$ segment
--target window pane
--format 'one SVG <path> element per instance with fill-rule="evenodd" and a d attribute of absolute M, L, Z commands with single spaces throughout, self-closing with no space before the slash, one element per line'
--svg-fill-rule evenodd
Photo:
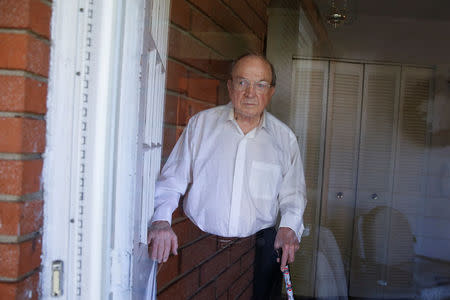
<path fill-rule="evenodd" d="M 306 233 L 291 269 L 294 292 L 296 296 L 325 297 L 341 296 L 375 298 L 425 298 L 434 295 L 439 299 L 450 298 L 450 211 L 449 207 L 450 191 L 450 55 L 448 51 L 450 44 L 444 33 L 450 29 L 450 3 L 446 1 L 397 1 L 323 0 L 299 1 L 271 1 L 268 11 L 267 57 L 274 63 L 279 81 L 271 106 L 271 111 L 294 130 L 299 139 L 304 161 L 309 203 L 305 213 Z"/>

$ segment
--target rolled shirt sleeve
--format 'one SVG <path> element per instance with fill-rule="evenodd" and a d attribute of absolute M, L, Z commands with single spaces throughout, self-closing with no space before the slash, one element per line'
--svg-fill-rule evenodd
<path fill-rule="evenodd" d="M 303 219 L 303 215 L 306 205 L 306 190 L 303 166 L 297 141 L 296 141 L 295 137 L 290 146 L 291 158 L 291 164 L 283 179 L 278 197 L 281 217 L 279 227 L 287 227 L 292 229 L 295 233 L 300 243 L 302 234 L 304 230 Z"/>

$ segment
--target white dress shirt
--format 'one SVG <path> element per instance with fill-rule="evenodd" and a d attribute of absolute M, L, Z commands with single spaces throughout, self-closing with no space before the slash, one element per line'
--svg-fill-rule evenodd
<path fill-rule="evenodd" d="M 265 111 L 259 126 L 245 135 L 235 120 L 232 104 L 202 111 L 191 118 L 168 159 L 156 184 L 154 214 L 151 221 L 165 220 L 171 223 L 172 212 L 177 208 L 180 196 L 187 193 L 183 204 L 185 214 L 203 231 L 225 237 L 247 237 L 262 229 L 275 225 L 279 210 L 281 214 L 280 227 L 289 227 L 295 232 L 299 240 L 303 231 L 303 213 L 306 205 L 304 173 L 299 149 L 295 135 L 287 126 Z"/>

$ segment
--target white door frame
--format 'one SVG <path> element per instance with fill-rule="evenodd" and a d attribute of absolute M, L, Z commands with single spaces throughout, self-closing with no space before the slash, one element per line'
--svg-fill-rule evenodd
<path fill-rule="evenodd" d="M 140 85 L 140 62 L 144 24 L 145 0 L 78 0 L 78 1 L 53 1 L 51 60 L 50 64 L 47 123 L 47 146 L 45 151 L 43 177 L 44 193 L 44 217 L 41 286 L 41 299 L 53 299 L 52 292 L 56 291 L 60 282 L 61 299 L 130 299 L 131 295 L 132 250 L 134 226 L 134 210 L 136 190 L 136 162 Z M 62 278 L 51 268 L 55 261 L 63 261 Z"/>

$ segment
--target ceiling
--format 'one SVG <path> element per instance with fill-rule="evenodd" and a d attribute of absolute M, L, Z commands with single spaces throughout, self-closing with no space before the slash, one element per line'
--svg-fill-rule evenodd
<path fill-rule="evenodd" d="M 450 0 L 335 0 L 335 5 L 340 8 L 347 2 L 349 21 L 335 28 L 327 24 L 328 37 L 332 51 L 321 50 L 318 55 L 361 60 L 375 60 L 400 63 L 433 65 L 450 63 L 450 41 L 448 37 L 450 30 Z M 313 0 L 324 20 L 330 11 L 331 0 Z"/>
<path fill-rule="evenodd" d="M 437 20 L 450 20 L 450 0 L 335 0 L 336 6 L 343 7 L 345 1 L 347 2 L 347 6 L 350 10 L 350 14 L 358 17 L 358 15 L 377 16 L 385 16 L 399 18 L 424 19 Z M 331 5 L 331 0 L 314 0 L 321 13 L 323 16 L 327 14 Z"/>

